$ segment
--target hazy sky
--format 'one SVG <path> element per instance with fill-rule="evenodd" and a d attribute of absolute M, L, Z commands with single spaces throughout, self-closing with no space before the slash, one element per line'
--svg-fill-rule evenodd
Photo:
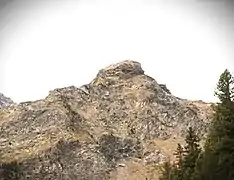
<path fill-rule="evenodd" d="M 161 83 L 165 83 L 174 95 L 184 98 L 208 101 L 214 101 L 214 89 L 220 74 L 226 67 L 233 72 L 234 44 L 234 7 L 231 1 L 219 0 L 208 1 L 202 0 L 172 0 L 155 1 L 145 0 L 107 0 L 82 0 L 0 0 L 0 91 L 17 102 L 44 98 L 51 89 L 73 85 L 78 86 L 89 83 L 95 77 L 99 70 L 113 63 L 128 59 L 139 61 L 146 73 Z"/>

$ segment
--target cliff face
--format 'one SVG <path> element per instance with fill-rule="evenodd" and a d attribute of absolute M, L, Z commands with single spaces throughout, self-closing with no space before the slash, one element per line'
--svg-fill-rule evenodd
<path fill-rule="evenodd" d="M 114 179 L 112 180 L 125 179 L 156 179 L 158 175 L 155 166 L 166 160 L 173 152 L 178 142 L 183 142 L 184 134 L 188 126 L 193 126 L 201 137 L 205 134 L 211 113 L 210 104 L 199 101 L 195 102 L 180 99 L 172 95 L 165 85 L 160 85 L 152 78 L 146 75 L 138 62 L 130 61 L 124 61 L 99 71 L 97 77 L 90 83 L 79 88 L 73 86 L 50 91 L 48 96 L 44 99 L 33 102 L 27 102 L 1 109 L 2 113 L 0 121 L 0 160 L 2 164 L 0 175 L 3 179 L 17 173 L 17 179 L 46 179 L 63 180 L 68 179 L 97 180 Z"/>

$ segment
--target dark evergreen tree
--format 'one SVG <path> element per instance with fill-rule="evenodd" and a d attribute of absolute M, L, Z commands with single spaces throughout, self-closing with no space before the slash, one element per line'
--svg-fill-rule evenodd
<path fill-rule="evenodd" d="M 234 97 L 234 91 L 233 84 L 234 86 L 234 81 L 233 77 L 230 72 L 226 69 L 220 76 L 215 93 L 215 94 L 219 99 L 223 106 L 228 105 L 229 105 L 228 103 L 232 102 Z"/>
<path fill-rule="evenodd" d="M 174 154 L 176 158 L 176 163 L 175 161 L 174 168 L 172 174 L 174 180 L 182 180 L 183 176 L 182 169 L 183 159 L 184 153 L 184 149 L 180 143 L 178 143 L 177 148 Z"/>
<path fill-rule="evenodd" d="M 233 78 L 231 74 L 227 69 L 221 75 L 217 85 L 217 88 L 215 94 L 219 98 L 220 102 L 213 106 L 214 110 L 214 114 L 213 119 L 210 130 L 205 145 L 205 151 L 203 155 L 202 161 L 197 169 L 197 179 L 208 180 L 234 180 L 234 101 L 233 103 L 234 93 L 233 88 L 234 82 Z"/>
<path fill-rule="evenodd" d="M 177 148 L 174 154 L 176 158 L 176 162 L 175 165 L 179 167 L 183 166 L 182 165 L 184 150 L 184 149 L 180 143 L 178 143 Z"/>
<path fill-rule="evenodd" d="M 182 167 L 183 179 L 185 180 L 189 180 L 193 178 L 195 170 L 196 163 L 199 156 L 201 152 L 200 146 L 199 144 L 200 140 L 196 133 L 195 134 L 195 130 L 190 127 L 189 127 L 185 141 L 186 141 L 186 144 L 184 152 L 184 157 Z"/>
<path fill-rule="evenodd" d="M 182 147 L 181 144 L 178 144 L 177 149 L 174 155 L 176 156 L 176 163 L 172 165 L 168 164 L 164 164 L 164 170 L 162 174 L 162 180 L 166 179 L 171 180 L 192 180 L 194 175 L 196 163 L 201 151 L 199 144 L 199 139 L 194 130 L 190 127 L 188 130 L 187 135 L 185 140 L 186 142 L 185 148 Z"/>

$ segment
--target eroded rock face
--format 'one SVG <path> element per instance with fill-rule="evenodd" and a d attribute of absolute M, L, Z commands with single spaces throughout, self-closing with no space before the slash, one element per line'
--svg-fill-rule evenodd
<path fill-rule="evenodd" d="M 0 177 L 7 177 L 17 170 L 9 170 L 7 165 L 12 164 L 18 171 L 18 179 L 54 179 L 58 180 L 71 179 L 80 179 L 84 180 L 95 179 L 133 179 L 136 177 L 155 179 L 156 176 L 151 174 L 148 167 L 153 164 L 158 164 L 165 160 L 169 154 L 162 147 L 167 146 L 173 149 L 167 142 L 172 142 L 176 145 L 179 140 L 183 139 L 186 130 L 188 126 L 194 127 L 200 136 L 204 135 L 208 126 L 211 113 L 210 105 L 206 103 L 183 100 L 173 96 L 165 86 L 160 85 L 152 78 L 146 75 L 138 62 L 130 61 L 126 61 L 112 65 L 100 71 L 97 76 L 91 83 L 78 88 L 74 86 L 58 89 L 49 92 L 49 95 L 44 99 L 33 102 L 26 102 L 6 108 L 0 120 L 0 144 L 1 156 L 0 161 L 5 165 L 0 172 Z M 137 176 L 129 170 L 133 166 L 140 169 L 141 174 Z"/>

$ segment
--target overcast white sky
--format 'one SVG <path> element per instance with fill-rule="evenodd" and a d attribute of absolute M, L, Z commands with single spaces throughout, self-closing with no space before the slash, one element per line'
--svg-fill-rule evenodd
<path fill-rule="evenodd" d="M 194 1 L 190 0 L 182 1 L 157 1 L 121 0 L 116 1 L 68 0 L 42 0 L 38 1 L 14 0 L 7 1 L 2 0 L 0 4 L 0 91 L 11 98 L 16 102 L 40 99 L 45 97 L 51 89 L 73 85 L 78 86 L 89 83 L 95 77 L 99 70 L 113 63 L 128 59 L 139 61 L 146 73 L 161 83 L 166 84 L 173 94 L 179 97 L 197 100 L 214 101 L 214 89 L 220 74 L 226 67 L 232 71 L 234 43 L 232 20 L 233 16 L 231 3 L 227 1 Z"/>

